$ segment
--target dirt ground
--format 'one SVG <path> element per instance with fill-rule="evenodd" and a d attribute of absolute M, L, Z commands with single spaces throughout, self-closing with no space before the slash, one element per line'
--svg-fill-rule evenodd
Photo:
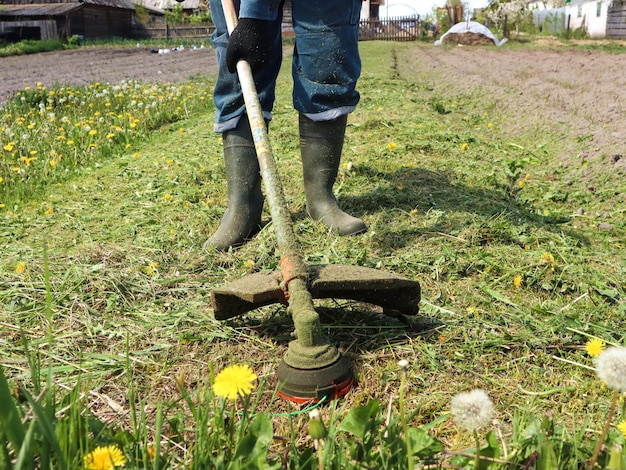
<path fill-rule="evenodd" d="M 436 84 L 436 93 L 441 97 L 461 92 L 479 93 L 487 101 L 494 102 L 497 108 L 513 110 L 514 119 L 500 124 L 513 136 L 531 133 L 536 130 L 538 135 L 552 135 L 553 142 L 558 141 L 556 158 L 563 171 L 564 183 L 578 186 L 592 192 L 604 190 L 621 192 L 626 203 L 626 117 L 626 55 L 565 47 L 554 44 L 548 48 L 521 50 L 504 47 L 423 47 L 412 50 L 410 60 L 399 60 L 400 74 L 419 80 L 420 75 L 432 81 L 432 77 L 441 77 Z"/>
<path fill-rule="evenodd" d="M 216 62 L 213 49 L 209 48 L 195 49 L 189 48 L 162 54 L 151 52 L 155 50 L 146 47 L 132 48 L 85 48 L 28 55 L 0 58 L 0 106 L 18 91 L 28 86 L 34 87 L 39 82 L 45 86 L 50 87 L 56 84 L 73 85 L 86 85 L 94 82 L 117 83 L 125 79 L 136 79 L 144 81 L 171 82 L 182 81 L 196 75 L 216 72 Z"/>
<path fill-rule="evenodd" d="M 589 163 L 579 177 L 588 178 L 590 188 L 597 184 L 598 174 L 626 175 L 626 67 L 626 55 L 555 46 L 548 48 L 523 50 L 504 47 L 437 47 L 429 45 L 420 45 L 409 51 L 409 60 L 400 60 L 399 71 L 404 76 L 419 80 L 420 76 L 430 80 L 435 76 L 445 77 L 440 83 L 438 92 L 443 95 L 475 90 L 497 103 L 498 108 L 514 108 L 518 119 L 507 124 L 512 135 L 529 129 L 550 126 L 555 138 L 563 141 L 561 158 L 564 166 L 571 166 L 583 159 Z M 117 83 L 124 79 L 138 79 L 148 81 L 173 82 L 184 80 L 195 75 L 213 73 L 216 69 L 214 53 L 210 48 L 194 50 L 190 48 L 165 54 L 154 53 L 149 47 L 133 48 L 89 48 L 4 58 L 0 58 L 0 105 L 25 86 L 64 84 L 83 85 L 97 81 Z"/>

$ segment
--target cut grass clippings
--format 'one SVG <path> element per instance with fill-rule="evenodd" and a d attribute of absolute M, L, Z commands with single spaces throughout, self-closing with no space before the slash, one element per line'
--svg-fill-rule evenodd
<path fill-rule="evenodd" d="M 364 431 L 361 416 L 382 417 L 400 392 L 399 359 L 408 359 L 402 404 L 412 429 L 425 429 L 448 449 L 437 462 L 472 465 L 474 436 L 458 430 L 447 416 L 453 395 L 480 387 L 493 399 L 497 424 L 481 452 L 496 467 L 502 459 L 524 466 L 536 452 L 558 456 L 561 468 L 577 468 L 589 459 L 613 398 L 596 377 L 584 343 L 597 336 L 608 344 L 623 345 L 626 328 L 624 224 L 603 232 L 583 220 L 571 221 L 577 206 L 576 196 L 543 198 L 546 190 L 557 196 L 568 189 L 550 177 L 552 144 L 538 135 L 507 135 L 499 124 L 513 117 L 472 91 L 436 86 L 441 76 L 418 82 L 401 74 L 398 65 L 409 44 L 363 43 L 362 101 L 350 119 L 340 174 L 334 189 L 343 208 L 365 220 L 371 230 L 361 237 L 339 238 L 305 216 L 295 112 L 291 108 L 289 66 L 282 71 L 270 137 L 307 263 L 361 264 L 421 281 L 423 296 L 420 315 L 403 323 L 370 307 L 339 300 L 319 302 L 323 328 L 351 361 L 359 382 L 345 398 L 321 412 L 332 433 Z M 213 133 L 211 106 L 150 127 L 128 150 L 117 146 L 101 158 L 89 159 L 67 178 L 45 180 L 0 210 L 2 243 L 0 262 L 0 361 L 12 389 L 19 385 L 33 394 L 47 387 L 79 401 L 111 431 L 121 429 L 144 443 L 132 458 L 134 468 L 151 468 L 149 446 L 157 442 L 168 468 L 201 468 L 191 438 L 216 417 L 205 415 L 193 403 L 213 403 L 210 387 L 214 372 L 235 363 L 250 365 L 264 385 L 251 395 L 256 411 L 271 418 L 255 422 L 253 435 L 266 437 L 269 421 L 279 439 L 268 443 L 273 462 L 281 461 L 283 452 L 309 449 L 306 415 L 277 416 L 295 409 L 276 397 L 274 372 L 291 339 L 292 325 L 283 306 L 270 306 L 224 323 L 212 319 L 210 290 L 253 271 L 277 269 L 279 259 L 271 223 L 247 245 L 228 253 L 204 252 L 201 244 L 217 227 L 226 204 L 220 137 Z M 345 457 L 338 448 L 335 463 L 358 468 L 358 457 Z M 623 444 L 623 435 L 612 426 L 609 442 Z M 593 209 L 611 211 L 614 201 L 607 197 Z M 360 449 L 375 462 L 373 447 Z M 437 454 L 437 446 L 431 441 L 424 447 Z M 88 449 L 73 449 L 75 457 Z"/>

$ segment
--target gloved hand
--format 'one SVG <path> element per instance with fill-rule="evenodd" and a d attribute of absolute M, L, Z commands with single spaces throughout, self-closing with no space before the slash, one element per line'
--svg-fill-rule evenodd
<path fill-rule="evenodd" d="M 239 60 L 244 59 L 249 63 L 253 73 L 257 72 L 263 68 L 270 60 L 272 51 L 272 40 L 270 36 L 269 21 L 250 18 L 241 18 L 230 36 L 228 43 L 226 57 L 226 63 L 228 70 L 233 74 L 236 70 L 236 65 Z"/>

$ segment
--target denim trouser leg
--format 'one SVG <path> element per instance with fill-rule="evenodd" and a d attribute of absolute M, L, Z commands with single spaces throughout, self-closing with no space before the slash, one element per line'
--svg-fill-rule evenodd
<path fill-rule="evenodd" d="M 352 112 L 359 100 L 359 94 L 356 90 L 356 84 L 360 75 L 361 65 L 358 49 L 358 27 L 362 0 L 292 0 L 294 30 L 296 38 L 292 67 L 294 85 L 293 94 L 294 108 L 313 120 L 330 120 Z"/>
<path fill-rule="evenodd" d="M 226 50 L 228 42 L 228 32 L 223 10 L 220 0 L 210 0 L 210 6 L 213 19 L 216 28 L 212 37 L 213 44 L 215 48 L 218 67 L 218 75 L 213 94 L 214 101 L 217 109 L 215 119 L 214 130 L 219 133 L 235 128 L 241 115 L 245 112 L 245 106 L 238 78 L 236 73 L 231 74 L 226 67 Z M 273 21 L 272 30 L 274 37 L 273 54 L 268 65 L 255 75 L 255 83 L 265 118 L 270 120 L 275 98 L 275 86 L 282 60 L 282 42 L 281 33 L 282 9 L 277 19 Z M 235 0 L 235 7 L 239 10 L 239 0 Z"/>
<path fill-rule="evenodd" d="M 361 65 L 358 49 L 358 25 L 362 0 L 292 0 L 294 30 L 296 37 L 292 67 L 293 86 L 293 102 L 295 109 L 313 120 L 330 120 L 353 111 L 360 98 L 355 86 L 360 75 Z M 214 92 L 214 101 L 217 109 L 214 129 L 217 133 L 235 128 L 239 118 L 246 110 L 237 76 L 228 72 L 225 61 L 228 38 L 227 29 L 220 0 L 209 0 L 216 29 L 212 38 L 216 53 L 219 69 Z M 275 97 L 275 85 L 282 60 L 282 44 L 281 33 L 282 5 L 277 20 L 273 21 L 274 53 L 269 64 L 255 75 L 256 87 L 265 117 L 270 119 Z M 236 7 L 239 8 L 239 0 L 235 0 Z"/>

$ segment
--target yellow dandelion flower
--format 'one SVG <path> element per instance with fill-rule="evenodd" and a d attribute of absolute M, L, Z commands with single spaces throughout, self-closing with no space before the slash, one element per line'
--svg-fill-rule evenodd
<path fill-rule="evenodd" d="M 1 176 L 0 179 L 0 184 L 3 183 L 4 180 Z"/>
<path fill-rule="evenodd" d="M 525 185 L 525 181 L 519 181 L 518 183 L 518 187 L 521 188 L 523 188 Z"/>
<path fill-rule="evenodd" d="M 467 149 L 469 145 L 468 143 L 463 143 L 461 146 L 461 150 L 463 151 L 467 150 Z"/>
<path fill-rule="evenodd" d="M 163 194 L 165 195 L 163 196 L 166 201 L 170 201 L 172 200 L 172 196 L 168 193 L 165 193 L 167 194 Z"/>
<path fill-rule="evenodd" d="M 46 215 L 50 215 L 54 213 L 54 209 L 51 207 L 47 209 L 44 213 Z"/>
<path fill-rule="evenodd" d="M 22 274 L 26 272 L 27 267 L 25 262 L 18 262 L 15 267 L 14 269 L 15 273 L 20 274 Z"/>
<path fill-rule="evenodd" d="M 593 358 L 598 357 L 604 350 L 606 346 L 605 342 L 598 338 L 593 338 L 586 342 L 585 351 Z"/>
<path fill-rule="evenodd" d="M 393 150 L 397 148 L 398 147 L 396 143 L 395 142 L 391 142 L 387 145 L 387 149 L 389 150 Z"/>
<path fill-rule="evenodd" d="M 140 154 L 139 152 L 135 152 L 131 155 L 135 158 L 137 158 L 141 155 Z"/>
<path fill-rule="evenodd" d="M 148 454 L 149 459 L 152 461 L 155 459 L 156 455 L 156 449 L 154 445 L 152 444 L 148 444 L 146 449 Z"/>
<path fill-rule="evenodd" d="M 149 276 L 153 276 L 156 272 L 158 268 L 158 263 L 153 261 L 149 263 L 148 264 L 144 269 L 144 270 Z"/>
<path fill-rule="evenodd" d="M 86 470 L 113 470 L 117 467 L 123 467 L 126 463 L 126 459 L 122 451 L 117 446 L 111 445 L 109 446 L 100 446 L 95 449 L 84 457 L 83 463 Z"/>
<path fill-rule="evenodd" d="M 250 269 L 253 267 L 254 267 L 255 263 L 253 260 L 248 259 L 244 264 L 245 268 Z"/>
<path fill-rule="evenodd" d="M 519 289 L 520 288 L 522 283 L 522 279 L 521 275 L 516 275 L 513 280 L 514 287 L 517 289 Z"/>
<path fill-rule="evenodd" d="M 239 396 L 249 395 L 253 388 L 252 382 L 257 379 L 256 375 L 248 365 L 234 365 L 224 368 L 216 377 L 213 386 L 213 390 L 216 395 L 223 398 L 234 400 Z"/>
<path fill-rule="evenodd" d="M 545 252 L 541 255 L 541 259 L 543 263 L 549 265 L 551 269 L 554 269 L 555 265 L 555 259 L 553 255 L 549 252 Z"/>
<path fill-rule="evenodd" d="M 91 129 L 88 134 L 92 136 L 97 135 L 98 131 L 95 129 Z"/>
<path fill-rule="evenodd" d="M 472 306 L 466 308 L 466 312 L 471 315 L 473 315 L 476 317 L 480 316 L 479 315 L 479 312 L 477 308 Z"/>
<path fill-rule="evenodd" d="M 487 125 L 488 128 L 491 128 L 493 125 L 492 121 L 491 123 L 490 121 Z"/>
<path fill-rule="evenodd" d="M 617 428 L 626 438 L 626 420 L 622 420 L 617 426 Z"/>

